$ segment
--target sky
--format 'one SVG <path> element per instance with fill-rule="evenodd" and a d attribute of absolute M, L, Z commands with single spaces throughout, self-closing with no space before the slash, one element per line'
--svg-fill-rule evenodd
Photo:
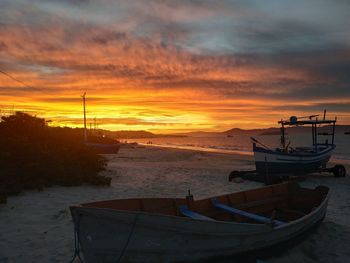
<path fill-rule="evenodd" d="M 51 125 L 82 127 L 82 94 L 86 91 L 88 125 L 96 117 L 99 128 L 114 130 L 146 130 L 158 133 L 194 131 L 221 131 L 236 127 L 248 129 L 276 126 L 278 120 L 294 115 L 299 116 L 322 113 L 326 108 L 330 118 L 336 116 L 340 124 L 350 124 L 350 0 L 296 0 L 292 1 L 274 0 L 244 0 L 238 1 L 188 0 L 23 0 L 0 0 L 0 114 L 7 114 L 19 110 L 52 120 Z"/>

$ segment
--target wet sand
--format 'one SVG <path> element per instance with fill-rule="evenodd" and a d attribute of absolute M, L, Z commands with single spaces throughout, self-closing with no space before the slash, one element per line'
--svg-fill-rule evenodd
<path fill-rule="evenodd" d="M 69 262 L 72 257 L 74 248 L 73 231 L 73 225 L 69 210 L 69 205 L 100 200 L 137 197 L 184 197 L 190 188 L 196 199 L 263 186 L 261 183 L 245 181 L 241 183 L 228 182 L 228 175 L 232 170 L 245 169 L 254 169 L 254 164 L 252 156 L 233 154 L 226 154 L 202 152 L 180 149 L 173 149 L 150 147 L 123 147 L 118 155 L 109 155 L 108 170 L 102 173 L 113 178 L 111 187 L 96 187 L 90 186 L 68 187 L 54 187 L 45 189 L 41 192 L 33 191 L 28 191 L 14 197 L 9 197 L 7 204 L 0 205 L 0 262 Z M 349 223 L 350 215 L 350 176 L 343 178 L 334 178 L 333 176 L 313 175 L 300 184 L 312 187 L 322 184 L 331 187 L 331 197 L 328 208 L 328 213 L 323 224 L 296 246 L 278 255 L 265 260 L 269 262 L 337 262 L 341 263 L 349 262 L 350 256 L 350 227 Z M 350 166 L 347 162 L 347 170 L 350 171 Z"/>

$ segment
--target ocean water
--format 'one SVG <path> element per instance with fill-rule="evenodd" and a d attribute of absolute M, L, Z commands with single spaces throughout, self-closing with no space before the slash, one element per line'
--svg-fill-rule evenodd
<path fill-rule="evenodd" d="M 135 142 L 143 144 L 147 144 L 151 143 L 156 146 L 198 150 L 213 152 L 236 153 L 252 155 L 252 143 L 250 138 L 253 137 L 257 139 L 262 143 L 272 149 L 280 146 L 280 135 L 268 135 L 246 134 L 241 135 L 233 135 L 231 138 L 226 135 L 221 135 L 202 137 L 195 136 L 181 137 L 148 138 L 136 139 L 128 139 L 127 142 Z M 332 157 L 333 159 L 350 160 L 350 135 L 336 134 L 335 139 L 336 148 Z M 291 142 L 290 146 L 294 147 L 307 146 L 311 146 L 312 142 L 311 133 L 299 133 L 301 134 L 287 135 L 286 140 Z M 327 137 L 318 135 L 318 142 L 324 142 Z M 328 137 L 329 142 L 331 142 L 331 137 Z"/>

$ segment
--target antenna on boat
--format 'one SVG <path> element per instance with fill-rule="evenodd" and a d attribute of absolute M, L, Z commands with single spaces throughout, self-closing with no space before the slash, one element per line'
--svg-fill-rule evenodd
<path fill-rule="evenodd" d="M 85 91 L 83 95 L 81 95 L 81 96 L 83 100 L 83 104 L 84 118 L 84 141 L 86 144 L 87 140 L 87 136 L 86 123 L 86 105 L 85 107 L 86 101 L 86 93 Z"/>
<path fill-rule="evenodd" d="M 323 121 L 324 119 L 325 121 L 326 115 L 326 109 L 324 109 Z"/>

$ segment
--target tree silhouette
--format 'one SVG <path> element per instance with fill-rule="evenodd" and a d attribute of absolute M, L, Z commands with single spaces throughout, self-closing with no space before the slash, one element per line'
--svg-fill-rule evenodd
<path fill-rule="evenodd" d="M 1 118 L 0 127 L 0 196 L 4 202 L 6 195 L 16 194 L 25 189 L 31 189 L 36 188 L 40 190 L 44 187 L 56 184 L 68 186 L 78 185 L 85 183 L 100 185 L 110 185 L 111 178 L 97 175 L 102 170 L 106 167 L 106 159 L 86 147 L 83 142 L 83 134 L 81 129 L 49 127 L 45 119 L 36 117 L 22 112 L 16 112 L 15 114 Z"/>

